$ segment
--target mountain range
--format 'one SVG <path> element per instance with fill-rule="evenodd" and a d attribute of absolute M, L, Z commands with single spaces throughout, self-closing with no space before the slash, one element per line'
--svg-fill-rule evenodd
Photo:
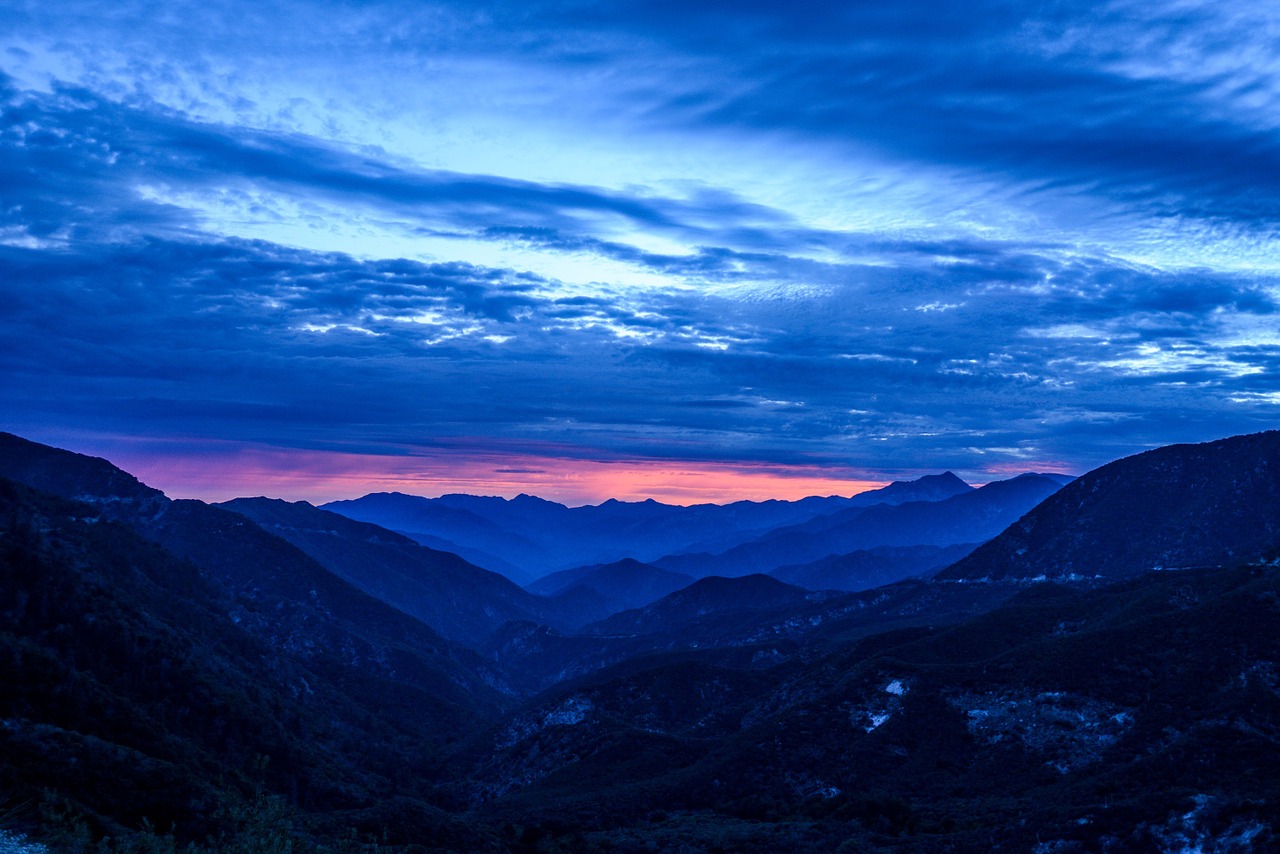
<path fill-rule="evenodd" d="M 1265 850 L 1280 843 L 1280 775 L 1272 760 L 1280 745 L 1280 431 L 1150 450 L 1073 479 L 1031 474 L 974 488 L 947 474 L 856 496 L 679 509 L 646 501 L 574 509 L 531 498 L 372 496 L 327 508 L 255 497 L 215 505 L 170 499 L 107 462 L 0 433 L 0 842 L 21 831 L 53 850 L 154 851 L 506 851 L 793 850 L 991 851 Z M 440 546 L 446 540 L 526 572 L 528 587 Z M 351 516 L 376 510 L 391 527 Z"/>
<path fill-rule="evenodd" d="M 599 505 L 572 508 L 524 494 L 512 499 L 449 494 L 436 499 L 393 493 L 374 493 L 355 500 L 330 502 L 321 508 L 402 533 L 425 545 L 453 552 L 524 584 L 552 572 L 631 559 L 649 563 L 670 554 L 715 548 L 721 551 L 758 538 L 769 532 L 841 510 L 920 501 L 936 501 L 974 490 L 950 472 L 897 483 L 850 497 L 812 497 L 797 501 L 737 502 L 725 505 L 674 506 L 653 501 L 635 502 L 607 501 Z"/>
<path fill-rule="evenodd" d="M 473 647 L 482 646 L 497 629 L 511 621 L 532 620 L 561 629 L 570 629 L 609 609 L 586 591 L 554 599 L 530 593 L 499 574 L 475 566 L 456 555 L 426 547 L 402 535 L 298 502 L 254 498 L 232 500 L 219 506 L 248 518 L 266 531 L 290 543 L 342 580 L 427 624 L 446 637 Z"/>
<path fill-rule="evenodd" d="M 686 553 L 671 555 L 653 562 L 660 567 L 697 576 L 720 575 L 728 576 L 771 571 L 786 566 L 879 547 L 932 546 L 942 547 L 979 542 L 995 536 L 1050 494 L 1062 488 L 1063 478 L 1027 473 L 1011 480 L 993 482 L 977 489 L 970 488 L 944 499 L 850 507 L 772 530 L 766 534 L 718 554 Z"/>
<path fill-rule="evenodd" d="M 609 564 L 586 566 L 552 573 L 528 585 L 528 591 L 545 595 L 564 595 L 576 589 L 586 589 L 602 597 L 611 613 L 643 606 L 692 584 L 695 580 L 692 576 L 676 573 L 626 558 Z"/>

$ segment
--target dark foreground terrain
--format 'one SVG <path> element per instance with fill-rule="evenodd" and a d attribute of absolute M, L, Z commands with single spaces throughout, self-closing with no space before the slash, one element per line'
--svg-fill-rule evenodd
<path fill-rule="evenodd" d="M 1280 847 L 1280 434 L 1270 433 L 1162 449 L 1116 462 L 1052 491 L 1022 519 L 942 571 L 864 590 L 811 589 L 764 574 L 684 580 L 649 563 L 596 564 L 528 593 L 498 575 L 370 524 L 331 523 L 315 508 L 255 502 L 218 507 L 166 498 L 106 462 L 0 436 L 0 851 L 21 850 L 16 833 L 53 851 L 1255 851 Z M 796 508 L 768 508 L 783 531 L 853 529 L 860 507 L 839 506 L 827 522 L 795 521 Z M 915 506 L 893 517 L 925 519 L 938 531 L 937 507 Z M 972 507 L 980 490 L 932 497 Z"/>

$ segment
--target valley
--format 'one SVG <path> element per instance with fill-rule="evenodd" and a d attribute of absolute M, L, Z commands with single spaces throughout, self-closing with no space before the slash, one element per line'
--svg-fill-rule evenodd
<path fill-rule="evenodd" d="M 35 850 L 174 851 L 1007 851 L 1262 850 L 1278 841 L 1280 698 L 1280 432 L 1153 449 L 1074 478 L 1027 473 L 974 488 L 948 472 L 846 497 L 692 506 L 613 501 L 574 508 L 534 498 L 378 494 L 322 506 L 252 497 L 215 504 L 169 498 L 106 461 L 0 434 L 0 653 L 6 689 L 0 703 L 0 827 Z"/>

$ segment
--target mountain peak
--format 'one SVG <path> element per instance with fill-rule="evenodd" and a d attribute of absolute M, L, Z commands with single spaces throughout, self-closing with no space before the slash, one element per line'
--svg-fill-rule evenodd
<path fill-rule="evenodd" d="M 48 446 L 8 433 L 0 432 L 0 475 L 69 498 L 92 501 L 115 500 L 137 501 L 165 497 L 161 491 L 151 487 L 104 459 Z"/>
<path fill-rule="evenodd" d="M 565 509 L 565 505 L 534 495 L 526 493 L 521 493 L 509 501 L 511 505 L 531 510 L 538 509 L 545 509 L 550 510 Z"/>
<path fill-rule="evenodd" d="M 925 475 L 913 480 L 905 481 L 895 481 L 882 488 L 857 494 L 850 499 L 857 506 L 869 506 L 875 504 L 899 504 L 917 501 L 938 501 L 975 489 L 949 470 L 941 474 Z"/>
<path fill-rule="evenodd" d="M 1280 454 L 1280 431 L 1233 437 L 1204 444 L 1168 446 L 1121 459 L 1072 480 L 1004 532 L 937 576 L 944 579 L 1074 577 L 1115 579 L 1139 575 L 1153 569 L 1234 564 L 1260 557 L 1280 546 L 1280 534 L 1274 521 L 1280 513 L 1280 467 L 1271 464 Z M 1021 485 L 1037 479 L 1059 482 L 1061 476 L 1025 475 L 1012 481 L 997 482 L 983 487 Z"/>

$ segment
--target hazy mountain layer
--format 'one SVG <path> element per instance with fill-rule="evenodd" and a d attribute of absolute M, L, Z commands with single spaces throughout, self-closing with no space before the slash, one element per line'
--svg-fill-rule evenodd
<path fill-rule="evenodd" d="M 297 546 L 327 569 L 367 593 L 426 623 L 444 636 L 476 648 L 484 644 L 498 627 L 509 621 L 532 620 L 565 629 L 582 624 L 600 611 L 598 606 L 583 614 L 573 607 L 573 598 L 550 599 L 528 592 L 501 575 L 472 565 L 456 555 L 427 548 L 400 534 L 316 508 L 304 502 L 291 503 L 264 498 L 238 499 L 218 505 L 248 517 L 266 530 Z"/>
<path fill-rule="evenodd" d="M 725 505 L 673 506 L 652 501 L 636 502 L 607 501 L 599 505 L 572 508 L 524 494 L 513 499 L 452 494 L 432 499 L 393 493 L 380 493 L 324 505 L 324 509 L 407 534 L 423 544 L 453 550 L 490 569 L 509 573 L 513 565 L 520 574 L 510 576 L 522 582 L 559 570 L 610 563 L 627 558 L 645 561 L 675 552 L 729 547 L 758 537 L 768 531 L 842 509 L 925 500 L 934 501 L 973 490 L 950 472 L 867 492 L 851 497 L 806 498 L 799 501 L 737 502 Z"/>
<path fill-rule="evenodd" d="M 673 554 L 653 562 L 659 567 L 696 576 L 738 576 L 753 573 L 767 573 L 782 567 L 819 560 L 825 557 L 886 546 L 895 547 L 923 545 L 942 546 L 980 542 L 995 536 L 1062 485 L 1060 478 L 1030 474 L 1004 481 L 994 482 L 939 501 L 914 501 L 901 504 L 848 508 L 776 530 L 720 554 Z"/>
<path fill-rule="evenodd" d="M 692 576 L 671 572 L 628 558 L 615 563 L 583 567 L 552 573 L 528 585 L 529 591 L 545 595 L 558 595 L 576 587 L 585 587 L 599 594 L 613 612 L 641 607 L 696 581 Z"/>
<path fill-rule="evenodd" d="M 883 546 L 840 555 L 831 555 L 809 563 L 785 566 L 773 570 L 768 574 L 782 581 L 812 590 L 833 590 L 858 591 L 878 587 L 911 577 L 927 577 L 967 555 L 975 548 L 975 544 L 959 544 L 948 546 L 907 546 L 895 547 Z"/>

